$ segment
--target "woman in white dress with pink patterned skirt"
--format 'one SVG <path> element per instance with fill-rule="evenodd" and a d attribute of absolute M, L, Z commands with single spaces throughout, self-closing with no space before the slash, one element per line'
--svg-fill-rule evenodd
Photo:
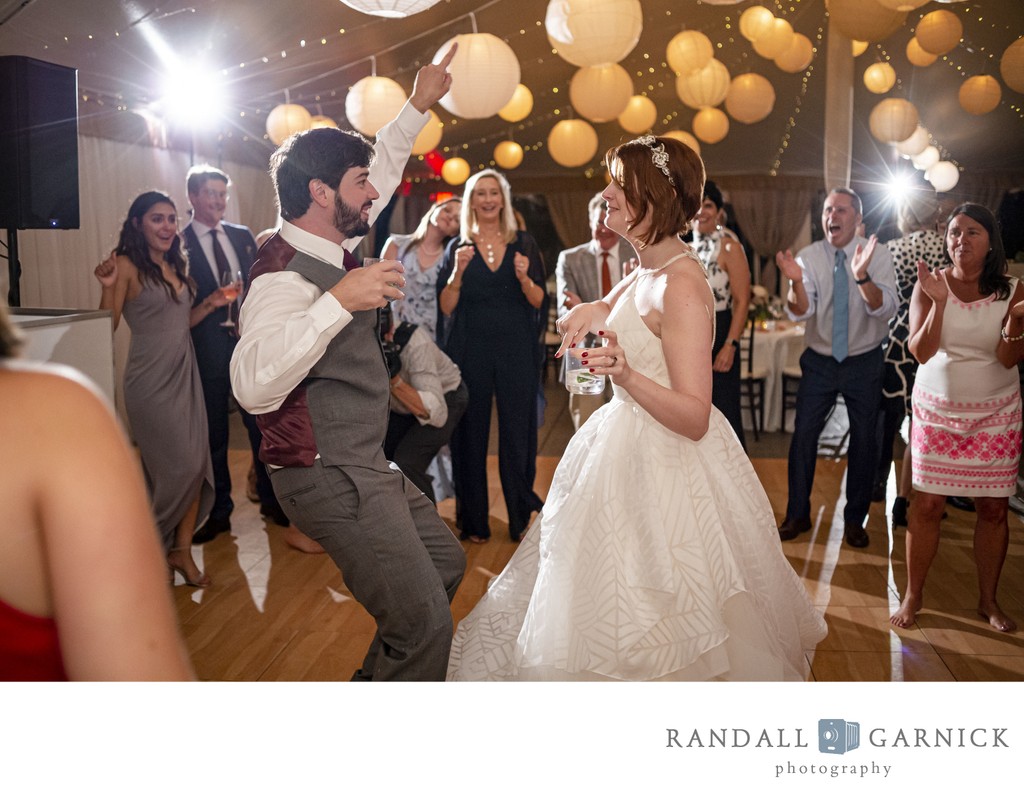
<path fill-rule="evenodd" d="M 906 538 L 908 577 L 906 595 L 890 622 L 902 628 L 913 624 L 922 605 L 925 578 L 938 546 L 941 519 L 947 495 L 973 496 L 978 515 L 973 540 L 979 587 L 978 613 L 999 631 L 1014 631 L 1017 624 L 1002 611 L 995 597 L 1008 545 L 1008 497 L 1014 493 L 1021 449 L 1021 394 L 1017 364 L 1024 356 L 1024 288 L 1006 274 L 1006 260 L 996 217 L 985 207 L 968 202 L 954 209 L 946 227 L 945 246 L 952 265 L 934 273 L 921 261 L 911 302 L 909 348 L 920 363 L 913 392 L 912 450 L 915 497 Z"/>
<path fill-rule="evenodd" d="M 615 395 L 573 436 L 555 473 L 545 506 L 508 565 L 456 631 L 447 678 L 455 680 L 804 680 L 808 675 L 808 653 L 827 631 L 780 547 L 769 501 L 727 419 L 711 405 L 714 299 L 698 257 L 680 240 L 701 204 L 705 171 L 698 155 L 677 140 L 646 136 L 618 147 L 606 156 L 614 179 L 602 195 L 608 203 L 607 225 L 634 244 L 642 266 L 619 283 L 604 300 L 578 305 L 559 321 L 563 351 L 593 332 L 606 342 L 583 355 L 588 368 L 612 380 Z"/>

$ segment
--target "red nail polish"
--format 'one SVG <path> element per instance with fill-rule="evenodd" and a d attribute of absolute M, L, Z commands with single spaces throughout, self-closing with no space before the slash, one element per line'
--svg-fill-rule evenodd
<path fill-rule="evenodd" d="M 570 346 L 570 348 L 574 348 L 576 347 L 576 343 L 571 343 Z"/>
<path fill-rule="evenodd" d="M 603 336 L 604 335 L 604 331 L 599 331 L 598 334 L 599 336 Z"/>
<path fill-rule="evenodd" d="M 584 360 L 580 363 L 583 365 L 588 365 L 588 361 L 586 360 Z"/>
<path fill-rule="evenodd" d="M 588 356 L 588 352 L 583 352 L 582 354 L 581 352 L 581 357 L 586 357 Z"/>

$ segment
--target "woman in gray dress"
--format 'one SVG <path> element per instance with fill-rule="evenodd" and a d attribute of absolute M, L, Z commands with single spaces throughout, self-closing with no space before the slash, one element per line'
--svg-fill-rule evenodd
<path fill-rule="evenodd" d="M 111 311 L 115 330 L 123 314 L 133 332 L 124 379 L 124 401 L 133 438 L 138 446 L 153 510 L 171 570 L 180 572 L 190 586 L 208 586 L 211 579 L 199 570 L 190 553 L 194 528 L 208 515 L 213 499 L 212 476 L 204 401 L 189 328 L 193 322 L 230 302 L 224 291 L 219 289 L 194 308 L 195 283 L 189 276 L 178 233 L 176 209 L 168 195 L 151 190 L 134 199 L 123 225 L 116 250 L 94 270 L 103 290 L 99 308 Z"/>

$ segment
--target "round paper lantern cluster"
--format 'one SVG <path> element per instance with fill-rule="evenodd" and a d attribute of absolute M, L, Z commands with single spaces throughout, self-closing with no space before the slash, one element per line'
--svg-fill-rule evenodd
<path fill-rule="evenodd" d="M 626 70 L 619 64 L 606 64 L 580 68 L 571 79 L 569 91 L 570 100 L 577 113 L 594 122 L 604 122 L 616 119 L 626 108 L 633 93 L 633 82 Z"/>
<path fill-rule="evenodd" d="M 895 143 L 896 150 L 905 156 L 911 157 L 920 153 L 929 146 L 930 139 L 930 135 L 927 129 L 922 126 L 918 125 L 911 136 L 904 140 Z"/>
<path fill-rule="evenodd" d="M 701 140 L 710 144 L 715 144 L 725 138 L 729 130 L 729 122 L 727 114 L 716 108 L 708 107 L 701 110 L 694 116 L 692 124 L 694 134 Z"/>
<path fill-rule="evenodd" d="M 761 75 L 754 73 L 746 73 L 732 79 L 725 101 L 726 108 L 730 116 L 741 123 L 752 124 L 765 119 L 772 111 L 775 101 L 775 91 L 770 81 Z"/>
<path fill-rule="evenodd" d="M 573 119 L 558 122 L 550 131 L 547 144 L 549 153 L 555 162 L 565 167 L 578 167 L 588 162 L 596 153 L 598 145 L 598 136 L 592 126 L 584 120 Z"/>
<path fill-rule="evenodd" d="M 920 67 L 927 67 L 936 61 L 938 57 L 924 50 L 917 41 L 916 37 L 912 37 L 908 42 L 906 49 L 906 55 L 911 64 Z"/>
<path fill-rule="evenodd" d="M 912 103 L 903 99 L 895 98 L 889 98 L 881 101 L 874 107 L 869 117 L 869 128 L 874 137 L 882 142 L 891 143 L 905 140 L 913 134 L 919 122 L 918 112 Z"/>
<path fill-rule="evenodd" d="M 435 149 L 439 144 L 441 140 L 443 132 L 443 124 L 437 115 L 433 110 L 429 110 L 429 120 L 417 136 L 413 144 L 412 151 L 412 155 L 420 155 L 425 154 Z"/>
<path fill-rule="evenodd" d="M 939 161 L 925 171 L 925 179 L 931 183 L 937 192 L 943 193 L 951 190 L 957 183 L 959 179 L 959 170 L 952 162 L 946 161 Z"/>
<path fill-rule="evenodd" d="M 851 49 L 853 57 L 855 58 L 861 55 L 867 50 L 869 43 L 865 41 L 855 40 L 851 40 Z"/>
<path fill-rule="evenodd" d="M 907 16 L 905 12 L 896 11 L 881 4 L 876 0 L 826 0 L 826 7 L 829 13 L 829 23 L 850 39 L 867 42 L 879 42 L 889 37 L 903 26 Z"/>
<path fill-rule="evenodd" d="M 583 67 L 619 62 L 633 50 L 639 40 L 642 29 L 643 15 L 640 0 L 549 0 L 545 17 L 545 27 L 549 41 L 563 59 L 576 66 Z"/>
<path fill-rule="evenodd" d="M 1010 88 L 1019 93 L 1024 93 L 1024 37 L 1021 37 L 1011 44 L 1002 55 L 1000 62 L 1000 71 L 1004 81 Z"/>
<path fill-rule="evenodd" d="M 912 163 L 916 169 L 926 171 L 940 160 L 940 153 L 936 147 L 929 145 L 919 153 L 911 157 Z"/>
<path fill-rule="evenodd" d="M 918 24 L 915 30 L 915 37 L 923 50 L 934 55 L 942 55 L 953 49 L 959 42 L 963 34 L 963 26 L 959 18 L 955 13 L 944 10 L 938 10 L 926 14 Z"/>
<path fill-rule="evenodd" d="M 624 130 L 633 134 L 640 134 L 651 129 L 657 118 L 657 109 L 653 101 L 643 95 L 635 95 L 630 98 L 625 110 L 618 117 L 618 122 Z"/>
<path fill-rule="evenodd" d="M 876 94 L 883 94 L 889 91 L 896 83 L 896 72 L 888 62 L 879 62 L 869 66 L 865 71 L 863 77 L 864 83 L 868 90 Z"/>
<path fill-rule="evenodd" d="M 495 162 L 503 169 L 510 170 L 517 168 L 522 163 L 524 156 L 524 152 L 522 146 L 515 142 L 510 140 L 506 140 L 498 143 L 495 147 L 493 153 Z"/>
<path fill-rule="evenodd" d="M 512 122 L 517 122 L 526 118 L 532 110 L 533 106 L 533 96 L 530 90 L 524 84 L 518 84 L 511 98 L 507 104 L 498 111 L 498 116 L 507 121 Z"/>
<path fill-rule="evenodd" d="M 699 156 L 701 151 L 700 144 L 698 140 L 690 133 L 682 130 L 671 130 L 661 135 L 662 138 L 673 138 L 680 141 L 686 145 Z"/>
<path fill-rule="evenodd" d="M 742 13 L 739 20 L 740 34 L 753 43 L 759 37 L 768 32 L 772 25 L 775 18 L 773 13 L 763 6 L 752 6 Z"/>
<path fill-rule="evenodd" d="M 730 74 L 724 64 L 715 59 L 711 59 L 705 67 L 698 70 L 694 70 L 676 79 L 676 87 L 677 95 L 683 103 L 692 108 L 697 109 L 716 106 L 724 100 L 729 90 Z"/>
<path fill-rule="evenodd" d="M 368 76 L 356 82 L 350 89 L 345 101 L 345 113 L 348 120 L 358 131 L 367 136 L 372 137 L 386 124 L 395 118 L 405 104 L 407 99 L 404 91 L 400 85 L 388 77 Z"/>
<path fill-rule="evenodd" d="M 271 110 L 266 121 L 266 131 L 270 139 L 276 146 L 280 146 L 291 135 L 309 129 L 312 122 L 312 118 L 309 112 L 303 106 L 295 104 L 282 104 Z"/>
<path fill-rule="evenodd" d="M 520 79 L 520 66 L 517 58 L 509 45 L 494 35 L 487 33 L 461 34 L 445 43 L 437 52 L 433 60 L 436 64 L 447 52 L 453 43 L 458 43 L 458 49 L 448 69 L 452 77 L 452 86 L 448 93 L 440 99 L 440 105 L 456 116 L 469 119 L 488 118 L 498 113 L 512 98 Z"/>
<path fill-rule="evenodd" d="M 389 18 L 404 18 L 428 9 L 437 4 L 441 0 L 341 0 L 344 4 L 365 14 Z"/>
<path fill-rule="evenodd" d="M 328 116 L 320 115 L 311 116 L 310 129 L 325 128 L 339 128 L 337 122 Z"/>
<path fill-rule="evenodd" d="M 1000 104 L 1002 91 L 999 82 L 993 77 L 989 75 L 980 75 L 969 78 L 961 85 L 958 95 L 959 103 L 964 110 L 973 115 L 982 115 L 992 111 Z"/>
<path fill-rule="evenodd" d="M 451 186 L 459 186 L 465 183 L 469 177 L 471 172 L 470 167 L 467 161 L 460 157 L 454 157 L 445 161 L 442 167 L 441 174 L 443 180 Z"/>
<path fill-rule="evenodd" d="M 666 48 L 666 59 L 669 65 L 679 76 L 694 70 L 705 67 L 714 56 L 714 49 L 710 39 L 700 31 L 692 30 L 687 30 L 681 32 L 672 38 Z"/>
<path fill-rule="evenodd" d="M 812 61 L 814 53 L 814 48 L 810 39 L 801 33 L 794 33 L 792 40 L 788 48 L 773 60 L 780 70 L 789 73 L 799 73 L 806 69 Z"/>

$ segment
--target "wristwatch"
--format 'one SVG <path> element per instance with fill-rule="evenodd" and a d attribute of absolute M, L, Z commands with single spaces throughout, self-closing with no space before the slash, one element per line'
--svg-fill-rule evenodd
<path fill-rule="evenodd" d="M 865 284 L 871 281 L 870 275 L 865 275 L 865 277 L 861 279 L 855 281 L 856 285 L 860 286 Z"/>

